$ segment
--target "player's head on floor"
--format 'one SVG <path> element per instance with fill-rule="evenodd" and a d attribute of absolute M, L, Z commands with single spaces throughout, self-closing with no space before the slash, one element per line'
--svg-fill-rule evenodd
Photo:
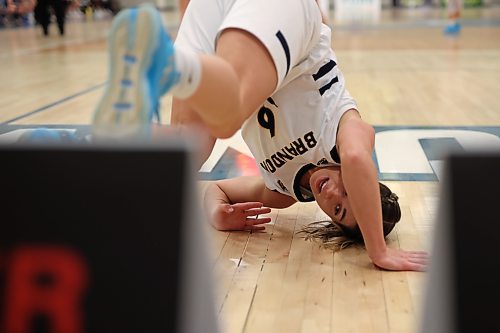
<path fill-rule="evenodd" d="M 306 239 L 312 239 L 320 241 L 324 246 L 336 250 L 342 249 L 354 244 L 364 244 L 363 236 L 350 208 L 348 196 L 344 189 L 341 177 L 329 179 L 312 177 L 313 181 L 312 191 L 316 193 L 315 197 L 321 209 L 329 216 L 331 220 L 314 222 L 303 228 L 301 232 L 305 234 Z M 379 183 L 382 211 L 383 234 L 385 238 L 392 231 L 401 218 L 401 211 L 397 195 L 386 185 Z M 320 198 L 321 192 L 324 191 L 323 196 L 328 198 Z M 316 184 L 317 189 L 313 188 Z M 327 193 L 328 189 L 332 192 Z M 326 187 L 330 184 L 330 188 Z"/>

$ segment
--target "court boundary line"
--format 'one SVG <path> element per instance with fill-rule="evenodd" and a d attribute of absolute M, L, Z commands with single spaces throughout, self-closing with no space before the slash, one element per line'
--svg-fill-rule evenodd
<path fill-rule="evenodd" d="M 9 124 L 31 116 L 38 113 L 45 111 L 56 106 L 64 103 L 77 97 L 81 96 L 98 89 L 104 87 L 107 81 L 106 82 L 98 84 L 84 90 L 68 96 L 56 101 L 49 104 L 43 106 L 32 111 L 30 111 L 24 114 L 11 119 L 0 123 L 2 125 Z"/>

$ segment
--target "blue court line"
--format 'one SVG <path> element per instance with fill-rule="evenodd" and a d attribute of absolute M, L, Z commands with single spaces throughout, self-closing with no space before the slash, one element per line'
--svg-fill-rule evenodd
<path fill-rule="evenodd" d="M 102 87 L 107 83 L 105 82 L 89 88 L 72 95 L 63 98 L 47 105 L 43 106 L 39 108 L 22 115 L 1 123 L 0 124 L 8 124 L 14 122 L 41 112 L 68 101 L 75 98 L 88 93 L 94 90 L 98 89 Z"/>

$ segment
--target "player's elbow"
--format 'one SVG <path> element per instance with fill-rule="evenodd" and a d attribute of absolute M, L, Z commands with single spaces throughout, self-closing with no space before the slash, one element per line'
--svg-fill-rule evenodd
<path fill-rule="evenodd" d="M 343 165 L 360 165 L 365 163 L 372 158 L 372 149 L 367 146 L 354 146 L 341 153 L 341 160 Z"/>
<path fill-rule="evenodd" d="M 358 149 L 354 150 L 352 149 L 342 154 L 341 155 L 341 160 L 343 165 L 358 165 L 362 162 L 364 153 Z"/>
<path fill-rule="evenodd" d="M 360 121 L 354 129 L 354 135 L 350 138 L 355 137 L 355 139 L 351 139 L 347 141 L 345 141 L 340 145 L 340 149 L 339 153 L 343 164 L 348 161 L 352 162 L 356 162 L 367 157 L 371 158 L 372 152 L 374 147 L 375 139 L 375 131 L 373 127 Z"/>
<path fill-rule="evenodd" d="M 375 141 L 375 132 L 374 127 L 366 123 L 362 123 L 362 130 L 364 134 L 364 139 L 363 141 L 367 150 L 373 150 L 374 145 Z"/>

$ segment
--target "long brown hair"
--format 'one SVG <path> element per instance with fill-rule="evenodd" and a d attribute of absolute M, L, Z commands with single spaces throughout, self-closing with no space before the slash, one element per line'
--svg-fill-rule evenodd
<path fill-rule="evenodd" d="M 354 244 L 364 244 L 362 233 L 358 225 L 353 228 L 348 228 L 330 220 L 325 221 L 319 221 L 311 223 L 301 229 L 299 232 L 303 234 L 305 239 L 319 241 L 324 247 L 332 249 L 336 251 L 346 248 Z M 396 224 L 401 218 L 401 210 L 398 201 L 398 196 L 389 189 L 386 185 L 379 183 L 382 208 L 383 226 L 384 237 L 388 235 L 394 228 Z"/>

